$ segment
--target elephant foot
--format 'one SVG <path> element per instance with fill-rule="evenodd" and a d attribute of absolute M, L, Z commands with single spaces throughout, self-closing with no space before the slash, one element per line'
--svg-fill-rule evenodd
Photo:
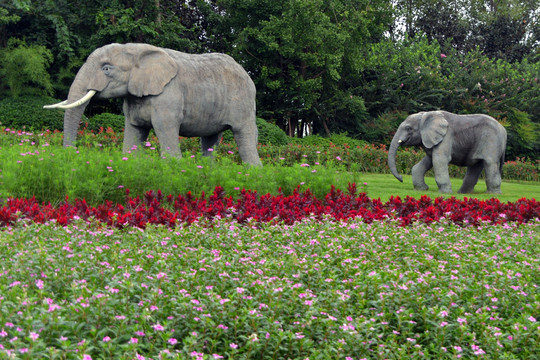
<path fill-rule="evenodd" d="M 451 190 L 451 186 L 450 188 L 443 187 L 445 188 L 439 188 L 439 191 L 440 193 L 449 194 L 453 193 L 452 188 Z"/>
<path fill-rule="evenodd" d="M 489 189 L 485 192 L 487 193 L 492 194 L 502 194 L 501 190 L 499 189 Z"/>
<path fill-rule="evenodd" d="M 429 190 L 429 186 L 426 184 L 417 184 L 419 185 L 414 185 L 414 189 L 418 191 L 425 191 Z"/>
<path fill-rule="evenodd" d="M 471 189 L 467 188 L 466 189 L 460 188 L 458 191 L 458 193 L 463 194 L 470 194 L 474 192 L 474 188 Z"/>

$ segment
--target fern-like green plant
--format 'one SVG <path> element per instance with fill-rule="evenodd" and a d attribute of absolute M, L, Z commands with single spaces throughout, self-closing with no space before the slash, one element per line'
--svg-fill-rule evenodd
<path fill-rule="evenodd" d="M 53 95 L 53 87 L 50 76 L 47 69 L 53 60 L 53 56 L 51 52 L 43 46 L 32 45 L 28 46 L 25 42 L 11 37 L 8 43 L 8 47 L 0 51 L 0 75 L 1 83 L 7 85 L 11 96 L 16 97 L 22 94 L 37 95 Z"/>

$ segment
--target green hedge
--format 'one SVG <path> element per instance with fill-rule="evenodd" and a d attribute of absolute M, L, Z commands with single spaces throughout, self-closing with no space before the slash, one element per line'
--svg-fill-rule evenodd
<path fill-rule="evenodd" d="M 256 120 L 258 131 L 258 142 L 265 145 L 287 145 L 289 142 L 289 137 L 278 126 L 258 117 Z M 224 132 L 222 143 L 235 143 L 234 138 L 232 131 L 228 130 Z"/>
<path fill-rule="evenodd" d="M 105 131 L 108 129 L 112 129 L 116 132 L 122 132 L 125 126 L 125 119 L 124 115 L 120 115 L 109 113 L 102 113 L 89 118 L 86 123 L 82 124 L 83 127 L 90 131 L 96 132 Z"/>
<path fill-rule="evenodd" d="M 22 96 L 16 98 L 8 97 L 0 101 L 0 124 L 5 127 L 12 128 L 19 130 L 35 131 L 50 130 L 63 130 L 63 123 L 64 111 L 57 109 L 43 109 L 43 105 L 53 104 L 59 101 L 49 96 Z"/>

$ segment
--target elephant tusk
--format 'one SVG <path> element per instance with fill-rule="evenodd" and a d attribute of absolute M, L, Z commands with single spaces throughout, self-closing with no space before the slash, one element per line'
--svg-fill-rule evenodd
<path fill-rule="evenodd" d="M 68 101 L 67 100 L 63 102 L 57 104 L 44 106 L 44 108 L 50 109 L 51 108 L 69 109 L 77 107 L 87 102 L 96 94 L 96 90 L 90 90 L 85 96 L 78 100 L 70 104 L 64 104 Z"/>
<path fill-rule="evenodd" d="M 43 106 L 43 108 L 47 109 L 51 109 L 56 108 L 67 103 L 67 100 L 60 102 L 56 104 L 46 105 Z"/>
<path fill-rule="evenodd" d="M 399 142 L 400 144 L 404 141 L 402 140 L 398 140 L 398 144 Z"/>

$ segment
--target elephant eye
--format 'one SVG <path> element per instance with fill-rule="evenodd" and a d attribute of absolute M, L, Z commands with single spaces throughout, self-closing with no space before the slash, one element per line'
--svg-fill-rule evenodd
<path fill-rule="evenodd" d="M 107 64 L 102 67 L 102 71 L 106 74 L 104 75 L 110 75 L 111 69 L 112 71 L 112 66 Z"/>

